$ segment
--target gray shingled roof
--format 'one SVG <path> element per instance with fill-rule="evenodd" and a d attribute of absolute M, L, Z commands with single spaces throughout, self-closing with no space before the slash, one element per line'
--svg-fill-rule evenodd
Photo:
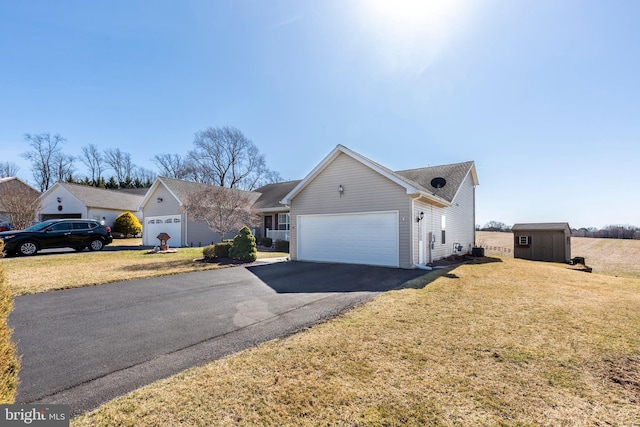
<path fill-rule="evenodd" d="M 515 224 L 511 227 L 513 231 L 543 231 L 547 230 L 556 231 L 563 231 L 567 229 L 571 230 L 569 224 L 566 222 L 557 222 L 555 223 L 523 223 Z"/>
<path fill-rule="evenodd" d="M 466 176 L 473 165 L 472 161 L 467 162 L 413 169 L 396 171 L 395 174 L 401 176 L 404 180 L 409 182 L 426 191 L 436 195 L 451 203 Z M 437 189 L 431 185 L 431 180 L 438 177 L 445 178 L 446 184 L 443 188 Z"/>
<path fill-rule="evenodd" d="M 255 191 L 261 194 L 254 207 L 258 209 L 281 208 L 285 207 L 280 202 L 292 189 L 302 181 L 300 180 L 268 184 L 259 188 Z"/>
<path fill-rule="evenodd" d="M 158 177 L 170 191 L 177 197 L 180 202 L 183 202 L 190 193 L 211 187 L 213 185 L 187 181 L 165 177 Z M 230 191 L 237 191 L 245 194 L 251 200 L 256 201 L 260 196 L 260 194 L 256 192 L 251 192 L 234 189 L 227 189 Z"/>
<path fill-rule="evenodd" d="M 117 190 L 111 190 L 77 184 L 58 182 L 58 185 L 64 188 L 76 197 L 87 207 L 91 207 L 120 210 L 137 211 L 138 207 L 144 196 L 121 192 Z"/>

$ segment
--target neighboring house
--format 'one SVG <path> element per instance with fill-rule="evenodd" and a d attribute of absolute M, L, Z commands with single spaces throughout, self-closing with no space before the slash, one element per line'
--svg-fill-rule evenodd
<path fill-rule="evenodd" d="M 113 227 L 116 218 L 123 213 L 129 211 L 141 221 L 142 213 L 138 207 L 144 196 L 140 194 L 118 190 L 112 190 L 64 182 L 57 182 L 40 196 L 41 207 L 39 213 L 39 221 L 58 218 L 76 218 L 95 219 L 108 226 Z"/>
<path fill-rule="evenodd" d="M 279 203 L 293 188 L 301 182 L 298 180 L 285 182 L 268 184 L 254 191 L 261 194 L 254 206 L 261 214 L 262 218 L 260 228 L 256 230 L 256 236 L 258 240 L 262 237 L 268 237 L 273 239 L 273 241 L 280 240 L 290 241 L 290 220 L 289 207 Z"/>
<path fill-rule="evenodd" d="M 470 253 L 475 240 L 475 190 L 478 180 L 474 162 L 468 162 L 394 172 L 343 146 L 339 145 L 283 198 L 282 203 L 290 207 L 290 251 L 292 260 L 353 263 L 406 268 L 413 268 L 455 254 Z"/>
<path fill-rule="evenodd" d="M 512 228 L 514 236 L 514 257 L 527 260 L 557 262 L 562 263 L 571 261 L 571 229 L 568 223 L 564 222 L 558 223 L 526 223 L 514 224 Z"/>
<path fill-rule="evenodd" d="M 159 244 L 157 237 L 160 233 L 167 233 L 170 237 L 168 244 L 174 247 L 198 247 L 220 242 L 220 236 L 209 228 L 206 223 L 191 220 L 184 208 L 184 204 L 188 195 L 192 192 L 196 192 L 211 185 L 165 177 L 158 177 L 140 203 L 139 207 L 143 214 L 143 245 L 153 246 Z M 259 194 L 250 192 L 244 192 L 254 200 L 258 198 Z M 237 233 L 234 232 L 224 236 L 231 238 Z M 242 191 L 230 189 L 228 191 Z"/>
<path fill-rule="evenodd" d="M 0 180 L 0 222 L 4 222 L 11 223 L 10 211 L 13 200 L 11 200 L 12 197 L 18 195 L 18 196 L 27 195 L 34 197 L 38 197 L 40 195 L 39 191 L 34 188 L 17 177 L 2 177 Z M 33 219 L 35 222 L 35 215 Z"/>

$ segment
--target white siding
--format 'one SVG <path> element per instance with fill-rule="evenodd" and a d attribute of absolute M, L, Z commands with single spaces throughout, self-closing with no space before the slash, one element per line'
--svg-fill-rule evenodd
<path fill-rule="evenodd" d="M 147 203 L 143 207 L 142 211 L 144 220 L 154 217 L 174 215 L 181 215 L 181 226 L 180 239 L 171 239 L 169 242 L 170 246 L 176 247 L 187 246 L 185 242 L 186 238 L 187 226 L 184 213 L 183 213 L 179 203 L 167 189 L 164 185 L 159 185 L 149 196 Z M 143 221 L 143 242 L 153 242 L 158 243 L 155 235 L 147 236 Z M 158 198 L 162 198 L 162 202 L 158 202 Z"/>
<path fill-rule="evenodd" d="M 45 197 L 41 200 L 41 208 L 39 212 L 40 218 L 47 215 L 55 215 L 59 216 L 70 215 L 79 215 L 83 218 L 87 218 L 87 210 L 83 203 L 76 197 L 63 187 L 58 186 Z M 61 201 L 57 202 L 58 196 Z M 59 206 L 62 206 L 61 210 L 59 210 Z"/>
<path fill-rule="evenodd" d="M 434 206 L 420 201 L 415 201 L 413 215 L 413 261 L 418 264 L 420 249 L 419 244 L 421 227 L 426 227 L 427 234 L 432 231 L 436 237 L 432 255 L 434 261 L 456 253 L 463 254 L 470 253 L 474 242 L 475 230 L 474 207 L 474 187 L 470 173 L 465 179 L 453 201 L 451 206 L 443 208 Z M 446 216 L 445 233 L 445 244 L 442 243 L 442 215 Z M 424 212 L 424 219 L 419 223 L 415 220 L 420 212 Z M 454 252 L 454 244 L 460 244 L 463 248 L 461 252 Z M 427 249 L 427 263 L 428 261 L 428 247 Z"/>
<path fill-rule="evenodd" d="M 475 191 L 471 175 L 468 173 L 453 201 L 453 205 L 447 209 L 447 244 L 449 244 L 451 251 L 453 243 L 458 243 L 462 245 L 463 249 L 462 253 L 471 253 L 471 248 L 475 243 L 475 219 L 474 217 Z"/>

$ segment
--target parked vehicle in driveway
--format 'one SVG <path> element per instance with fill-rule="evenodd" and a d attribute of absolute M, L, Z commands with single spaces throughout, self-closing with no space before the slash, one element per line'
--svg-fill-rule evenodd
<path fill-rule="evenodd" d="M 32 255 L 43 249 L 60 248 L 69 247 L 79 251 L 88 248 L 92 251 L 102 250 L 104 246 L 112 242 L 111 228 L 101 225 L 98 221 L 86 219 L 53 219 L 36 224 L 23 230 L 17 230 L 0 232 L 0 238 L 5 242 L 5 250 L 7 254 Z"/>
<path fill-rule="evenodd" d="M 4 231 L 8 231 L 12 229 L 13 228 L 11 224 L 7 222 L 0 222 L 0 232 Z"/>

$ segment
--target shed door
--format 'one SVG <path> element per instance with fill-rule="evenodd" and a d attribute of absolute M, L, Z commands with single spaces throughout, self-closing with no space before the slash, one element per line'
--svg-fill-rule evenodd
<path fill-rule="evenodd" d="M 301 215 L 297 217 L 297 259 L 303 261 L 313 261 L 347 263 L 399 267 L 398 211 L 350 214 L 310 215 Z"/>
<path fill-rule="evenodd" d="M 181 232 L 182 228 L 181 217 L 180 215 L 170 215 L 168 216 L 146 217 L 143 226 L 143 244 L 147 246 L 154 246 L 159 245 L 160 241 L 156 237 L 161 233 L 167 233 L 170 237 L 168 244 L 171 247 L 181 247 Z"/>

